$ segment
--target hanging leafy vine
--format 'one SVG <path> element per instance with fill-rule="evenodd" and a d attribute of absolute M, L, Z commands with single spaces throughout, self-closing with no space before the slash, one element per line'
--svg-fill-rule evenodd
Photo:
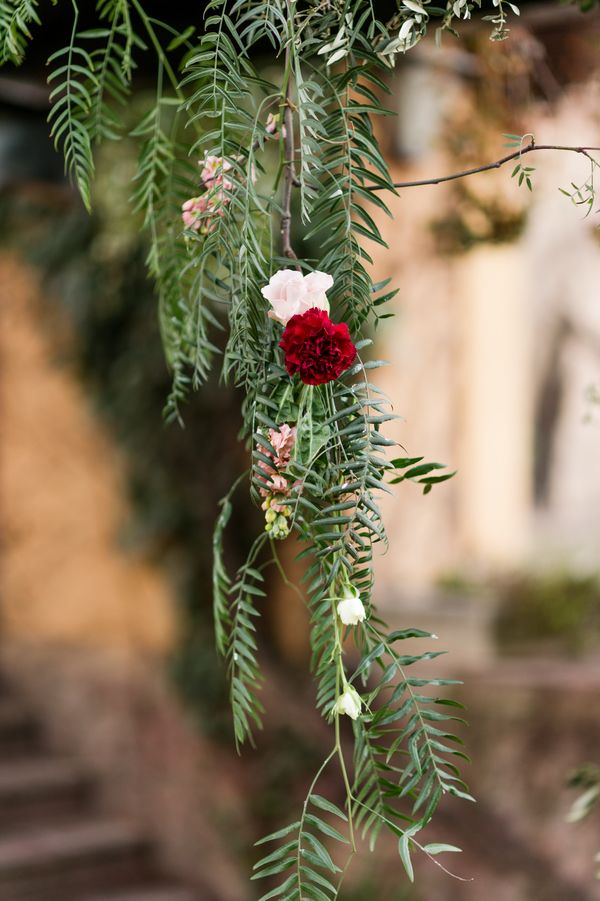
<path fill-rule="evenodd" d="M 378 498 L 406 478 L 422 484 L 424 493 L 453 475 L 419 457 L 393 457 L 384 426 L 395 417 L 370 372 L 385 364 L 368 358 L 369 336 L 396 292 L 386 282 L 372 283 L 369 245 L 384 244 L 374 213 L 389 215 L 385 195 L 396 191 L 374 133 L 374 118 L 388 114 L 382 102 L 387 90 L 383 72 L 437 24 L 438 36 L 479 11 L 479 3 L 460 0 L 439 8 L 417 0 L 403 0 L 390 20 L 380 18 L 371 0 L 258 0 L 208 0 L 202 20 L 181 33 L 148 15 L 141 0 L 97 0 L 98 28 L 80 32 L 78 2 L 71 0 L 73 15 L 69 45 L 50 56 L 51 132 L 87 208 L 91 208 L 95 143 L 118 138 L 124 131 L 119 109 L 129 100 L 138 52 L 152 50 L 156 56 L 156 101 L 130 134 L 140 143 L 133 201 L 149 234 L 148 267 L 157 284 L 162 334 L 174 381 L 166 418 L 177 418 L 188 390 L 202 384 L 215 362 L 214 329 L 227 329 L 221 376 L 243 390 L 241 437 L 251 454 L 250 494 L 265 513 L 265 525 L 236 574 L 228 574 L 221 546 L 241 477 L 222 502 L 214 534 L 214 610 L 217 646 L 227 665 L 236 746 L 241 747 L 261 726 L 258 624 L 266 564 L 279 561 L 274 544 L 294 532 L 303 544 L 304 592 L 311 619 L 312 670 L 317 684 L 316 706 L 332 727 L 332 748 L 311 783 L 299 819 L 260 841 L 276 847 L 256 864 L 253 879 L 269 879 L 272 885 L 261 899 L 337 899 L 347 864 L 363 839 L 372 847 L 382 829 L 393 833 L 407 875 L 413 879 L 412 854 L 417 849 L 432 857 L 456 847 L 421 843 L 419 836 L 445 794 L 472 801 L 456 763 L 466 757 L 454 731 L 459 703 L 444 694 L 451 681 L 412 675 L 411 667 L 438 656 L 439 652 L 404 653 L 404 640 L 432 641 L 436 637 L 414 628 L 390 632 L 372 607 L 374 549 L 388 543 Z M 20 63 L 40 13 L 32 0 L 6 0 L 0 12 L 1 59 Z M 336 765 L 347 794 L 343 809 L 317 792 L 324 772 Z M 519 13 L 513 4 L 495 0 L 491 38 L 507 37 L 507 9 Z M 474 174 L 542 148 L 518 138 L 519 150 L 497 162 L 423 184 Z M 255 68 L 256 52 L 267 47 L 278 62 L 277 75 L 265 76 Z M 293 238 L 302 231 L 321 250 L 319 259 L 300 259 Z M 353 724 L 354 753 L 342 739 L 344 717 Z M 587 148 L 562 148 L 590 156 L 592 176 L 597 165 Z"/>

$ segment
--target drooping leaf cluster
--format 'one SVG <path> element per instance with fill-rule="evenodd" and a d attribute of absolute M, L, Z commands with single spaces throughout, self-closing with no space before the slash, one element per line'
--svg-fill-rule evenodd
<path fill-rule="evenodd" d="M 311 659 L 318 708 L 334 728 L 334 746 L 309 789 L 300 819 L 264 840 L 281 844 L 256 865 L 255 877 L 274 881 L 263 898 L 336 899 L 345 870 L 338 853 L 353 856 L 362 837 L 372 844 L 383 827 L 398 839 L 400 859 L 412 879 L 411 852 L 418 847 L 431 856 L 453 846 L 422 846 L 418 838 L 444 793 L 469 798 L 455 762 L 463 753 L 451 729 L 456 702 L 437 693 L 449 680 L 422 676 L 419 667 L 438 655 L 436 651 L 400 653 L 400 641 L 431 637 L 417 629 L 389 632 L 376 615 L 371 601 L 376 550 L 388 545 L 379 499 L 397 481 L 416 480 L 426 493 L 453 474 L 435 474 L 441 467 L 420 457 L 389 457 L 395 443 L 384 435 L 386 423 L 395 418 L 385 396 L 370 377 L 382 363 L 367 357 L 371 336 L 395 293 L 387 282 L 373 283 L 371 247 L 384 244 L 377 221 L 389 214 L 384 195 L 395 190 L 375 134 L 376 118 L 385 115 L 386 67 L 417 43 L 433 21 L 444 31 L 476 10 L 477 4 L 461 0 L 436 9 L 418 0 L 405 0 L 391 20 L 382 20 L 371 0 L 299 3 L 295 0 L 211 0 L 203 5 L 204 17 L 182 33 L 148 15 L 141 0 L 97 0 L 97 28 L 80 30 L 78 0 L 72 0 L 73 18 L 69 42 L 51 56 L 51 134 L 88 209 L 93 201 L 94 145 L 124 135 L 121 109 L 130 99 L 140 53 L 156 54 L 156 98 L 128 135 L 139 144 L 139 161 L 133 184 L 133 206 L 148 234 L 148 268 L 157 285 L 161 331 L 174 382 L 166 417 L 177 418 L 188 389 L 202 384 L 217 357 L 214 330 L 226 330 L 221 376 L 243 390 L 241 436 L 251 456 L 250 493 L 256 504 L 274 515 L 264 480 L 275 455 L 271 436 L 285 424 L 296 428 L 294 448 L 285 472 L 284 526 L 301 540 L 305 572 L 302 589 L 311 620 Z M 214 534 L 213 598 L 217 645 L 228 669 L 236 746 L 253 739 L 263 715 L 258 630 L 267 566 L 281 567 L 273 532 L 260 532 L 238 572 L 228 573 L 222 545 L 239 479 L 222 503 Z M 281 326 L 270 318 L 261 287 L 283 266 L 331 274 L 334 283 L 329 295 L 332 321 L 347 323 L 358 351 L 357 362 L 336 381 L 312 387 L 287 374 L 279 345 Z M 0 11 L 0 45 L 3 59 L 19 62 L 40 15 L 33 0 L 11 0 Z M 347 794 L 343 810 L 316 792 L 318 779 L 336 761 Z M 337 605 L 351 588 L 361 599 L 367 618 L 347 628 L 340 619 Z M 342 738 L 343 694 L 359 698 L 352 756 Z M 299 230 L 320 256 L 297 260 L 292 244 Z M 505 2 L 499 0 L 493 20 L 494 37 L 505 34 Z M 182 222 L 182 205 L 199 211 L 197 220 Z M 201 175 L 216 160 L 216 177 Z M 270 63 L 261 68 L 256 61 L 267 52 Z"/>
<path fill-rule="evenodd" d="M 32 36 L 33 27 L 41 24 L 37 0 L 6 0 L 0 6 L 0 66 L 10 61 L 18 65 L 23 61 L 27 45 Z"/>

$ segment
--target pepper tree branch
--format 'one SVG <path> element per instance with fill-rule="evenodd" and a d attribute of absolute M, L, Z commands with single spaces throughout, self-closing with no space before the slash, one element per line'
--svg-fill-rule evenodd
<path fill-rule="evenodd" d="M 280 229 L 282 241 L 282 252 L 284 256 L 296 260 L 297 256 L 291 244 L 291 206 L 292 190 L 296 181 L 293 162 L 294 150 L 293 117 L 290 102 L 290 88 L 288 83 L 286 94 L 286 102 L 283 119 L 285 132 L 284 143 L 284 152 L 285 156 L 284 173 L 283 204 Z"/>
<path fill-rule="evenodd" d="M 290 50 L 287 46 L 286 51 L 285 70 L 286 74 L 283 119 L 284 151 L 284 181 L 282 211 L 280 229 L 282 244 L 282 255 L 290 259 L 296 260 L 297 256 L 291 244 L 291 206 L 292 190 L 296 182 L 294 166 L 294 141 L 293 120 L 291 96 L 291 67 Z"/>
<path fill-rule="evenodd" d="M 541 144 L 535 144 L 532 140 L 530 144 L 491 163 L 457 172 L 449 175 L 428 179 L 409 181 L 395 182 L 393 186 L 400 189 L 404 188 L 434 185 L 458 179 L 499 168 L 509 162 L 516 160 L 529 153 L 542 150 L 563 151 L 581 154 L 589 159 L 593 165 L 599 165 L 597 161 L 592 157 L 590 152 L 600 152 L 600 147 L 586 146 L 572 146 Z M 375 185 L 367 185 L 365 189 L 373 191 L 385 190 L 385 186 Z"/>

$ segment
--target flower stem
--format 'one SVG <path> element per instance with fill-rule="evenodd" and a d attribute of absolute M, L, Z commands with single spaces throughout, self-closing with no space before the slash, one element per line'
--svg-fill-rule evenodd
<path fill-rule="evenodd" d="M 341 740 L 340 713 L 335 713 L 335 747 L 339 760 L 346 793 L 346 805 L 348 816 L 350 838 L 353 852 L 356 853 L 356 848 L 352 812 L 353 798 L 345 761 Z M 348 684 L 346 678 L 342 658 L 343 652 L 334 600 L 332 600 L 332 612 L 335 634 L 335 647 L 334 651 L 336 663 L 336 695 L 338 698 Z"/>
<path fill-rule="evenodd" d="M 316 785 L 322 774 L 337 752 L 335 747 L 324 760 L 312 781 L 304 802 L 298 833 L 299 837 L 296 866 L 297 872 L 297 879 L 300 901 L 302 901 L 302 876 L 301 872 L 302 860 L 302 855 L 301 838 L 304 828 L 304 823 L 306 818 L 308 805 L 312 796 Z"/>

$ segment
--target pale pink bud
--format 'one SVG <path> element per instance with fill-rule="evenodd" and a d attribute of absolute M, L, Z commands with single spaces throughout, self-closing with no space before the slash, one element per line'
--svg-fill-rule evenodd
<path fill-rule="evenodd" d="M 270 303 L 273 308 L 268 315 L 285 326 L 292 316 L 301 314 L 312 308 L 317 308 L 329 313 L 329 303 L 325 292 L 333 285 L 333 278 L 326 273 L 314 272 L 304 277 L 298 270 L 284 269 L 274 274 L 271 278 L 268 285 L 261 289 L 261 293 Z"/>
<path fill-rule="evenodd" d="M 213 182 L 218 176 L 222 179 L 224 173 L 228 171 L 232 168 L 232 164 L 227 160 L 222 157 L 214 155 L 205 155 L 204 161 L 198 164 L 202 167 L 200 175 L 202 182 L 207 185 Z"/>
<path fill-rule="evenodd" d="M 185 227 L 198 231 L 202 223 L 202 219 L 208 208 L 208 201 L 205 195 L 197 197 L 191 198 L 182 204 L 182 219 Z"/>

